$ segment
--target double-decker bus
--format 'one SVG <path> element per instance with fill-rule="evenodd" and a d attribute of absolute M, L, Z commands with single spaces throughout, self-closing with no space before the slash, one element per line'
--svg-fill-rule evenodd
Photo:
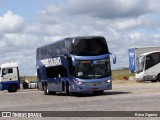
<path fill-rule="evenodd" d="M 73 95 L 74 93 L 87 92 L 93 92 L 96 94 L 103 94 L 104 90 L 108 90 L 112 89 L 112 79 L 111 72 L 110 55 L 112 56 L 114 65 L 116 63 L 116 59 L 115 55 L 110 53 L 108 49 L 107 43 L 105 38 L 101 36 L 78 36 L 80 37 L 75 37 L 65 38 L 47 45 L 42 46 L 36 49 L 36 64 L 38 80 L 38 88 L 43 91 L 45 95 L 52 94 L 56 94 L 56 92 L 65 92 L 65 95 Z"/>

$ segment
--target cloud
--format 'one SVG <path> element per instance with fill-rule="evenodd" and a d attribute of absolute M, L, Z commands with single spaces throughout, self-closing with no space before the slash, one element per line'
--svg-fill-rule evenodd
<path fill-rule="evenodd" d="M 116 53 L 118 62 L 116 66 L 113 66 L 114 68 L 128 66 L 128 48 L 132 47 L 143 46 L 156 46 L 158 37 L 156 36 L 160 33 L 159 28 L 160 23 L 158 20 L 160 19 L 159 15 L 160 7 L 160 1 L 158 0 L 153 1 L 149 0 L 140 0 L 142 1 L 136 0 L 132 1 L 120 0 L 87 0 L 89 1 L 83 0 L 70 0 L 64 4 L 60 3 L 56 4 L 52 4 L 45 6 L 43 10 L 38 13 L 39 20 L 46 25 L 46 30 L 49 34 L 54 36 L 58 35 L 62 38 L 66 36 L 89 35 L 101 35 L 105 37 L 108 43 L 111 52 Z"/>
<path fill-rule="evenodd" d="M 4 14 L 4 15 L 0 17 L 0 32 L 3 33 L 15 33 L 21 31 L 21 27 L 23 26 L 23 18 L 15 14 L 14 14 L 10 11 L 8 11 L 8 12 Z"/>
<path fill-rule="evenodd" d="M 58 15 L 59 14 L 78 15 L 82 15 L 94 17 L 109 19 L 117 18 L 136 17 L 146 14 L 155 12 L 159 12 L 160 10 L 159 5 L 160 7 L 160 1 L 158 0 L 131 0 L 133 1 L 127 0 L 129 1 L 123 0 L 83 0 L 69 0 L 68 3 L 64 4 L 49 5 L 44 8 L 46 9 L 42 11 L 43 15 L 50 14 L 50 15 L 53 14 L 53 13 Z"/>
<path fill-rule="evenodd" d="M 69 0 L 64 3 L 60 2 L 52 4 L 46 4 L 37 14 L 38 19 L 33 22 L 26 21 L 24 16 L 21 16 L 11 11 L 7 11 L 4 15 L 0 16 L 0 42 L 1 40 L 0 49 L 0 58 L 1 56 L 0 62 L 1 64 L 5 62 L 16 61 L 19 63 L 21 75 L 25 75 L 23 74 L 33 75 L 36 71 L 35 63 L 36 49 L 39 46 L 67 37 L 78 36 L 97 35 L 104 36 L 107 40 L 110 52 L 115 53 L 117 57 L 117 64 L 112 67 L 113 68 L 128 67 L 128 48 L 132 47 L 143 46 L 155 46 L 159 44 L 160 34 L 160 20 L 159 8 L 160 2 L 157 0 L 152 1 L 150 0 L 136 0 L 132 1 L 126 0 Z"/>
<path fill-rule="evenodd" d="M 146 26 L 147 26 L 151 23 L 150 22 L 147 16 L 141 16 L 137 18 L 135 18 L 123 19 L 115 22 L 114 27 L 119 30 L 126 30 L 130 29 L 139 28 Z"/>

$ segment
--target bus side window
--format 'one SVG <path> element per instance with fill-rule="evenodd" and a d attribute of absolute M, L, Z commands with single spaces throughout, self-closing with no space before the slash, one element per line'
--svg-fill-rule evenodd
<path fill-rule="evenodd" d="M 65 42 L 63 41 L 61 42 L 60 43 L 60 53 L 61 55 L 65 55 Z"/>
<path fill-rule="evenodd" d="M 63 66 L 59 66 L 58 69 L 59 73 L 61 76 L 62 77 L 67 77 L 67 71 L 65 67 Z"/>
<path fill-rule="evenodd" d="M 65 45 L 66 53 L 69 54 L 72 52 L 72 41 L 70 39 L 66 39 L 65 41 Z"/>
<path fill-rule="evenodd" d="M 62 77 L 67 77 L 68 75 L 67 76 L 67 71 L 65 67 L 61 66 L 56 66 L 52 67 L 47 67 L 46 70 L 46 76 L 49 78 L 56 78 L 60 75 Z"/>
<path fill-rule="evenodd" d="M 55 44 L 53 44 L 50 49 L 51 49 L 51 55 L 52 55 L 56 56 L 56 50 L 55 52 L 56 47 Z M 51 57 L 52 57 L 53 56 L 51 56 Z"/>
<path fill-rule="evenodd" d="M 58 77 L 58 73 L 57 66 L 53 66 L 55 67 L 47 67 L 46 70 L 46 76 L 49 78 L 54 78 Z"/>
<path fill-rule="evenodd" d="M 58 42 L 59 43 L 55 43 L 55 52 L 56 54 L 54 55 L 59 56 L 60 54 L 60 43 Z"/>

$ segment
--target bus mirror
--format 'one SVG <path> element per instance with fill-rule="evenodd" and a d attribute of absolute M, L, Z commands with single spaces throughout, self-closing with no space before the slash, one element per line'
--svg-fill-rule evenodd
<path fill-rule="evenodd" d="M 142 63 L 142 57 L 140 57 L 139 62 L 140 63 Z"/>
<path fill-rule="evenodd" d="M 132 65 L 134 66 L 137 59 L 137 58 L 133 60 Z"/>
<path fill-rule="evenodd" d="M 114 54 L 110 53 L 112 55 L 113 63 L 114 64 L 116 64 L 116 56 Z"/>
<path fill-rule="evenodd" d="M 76 62 L 74 56 L 71 56 L 73 65 L 74 67 L 76 64 Z"/>

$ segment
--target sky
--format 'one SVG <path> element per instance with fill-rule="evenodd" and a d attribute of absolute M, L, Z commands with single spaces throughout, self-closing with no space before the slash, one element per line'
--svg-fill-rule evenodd
<path fill-rule="evenodd" d="M 117 58 L 117 64 L 112 65 L 112 69 L 118 69 L 124 67 L 128 67 L 128 49 L 132 47 L 151 46 L 160 46 L 160 0 L 4 0 L 0 0 L 0 64 L 13 61 L 18 63 L 20 71 L 20 75 L 35 75 L 36 71 L 36 48 L 41 45 L 53 42 L 53 41 L 67 37 L 82 36 L 90 35 L 96 36 L 96 35 L 105 37 L 107 41 L 110 52 L 115 54 Z"/>

